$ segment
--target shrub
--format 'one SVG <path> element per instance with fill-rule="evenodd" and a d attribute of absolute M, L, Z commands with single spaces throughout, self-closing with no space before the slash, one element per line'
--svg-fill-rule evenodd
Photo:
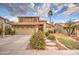
<path fill-rule="evenodd" d="M 0 35 L 1 35 L 3 31 L 2 30 L 1 28 L 0 30 Z"/>
<path fill-rule="evenodd" d="M 15 30 L 13 30 L 10 28 L 6 28 L 5 30 L 5 34 L 8 35 L 14 35 L 15 34 Z"/>
<path fill-rule="evenodd" d="M 44 49 L 45 45 L 45 44 L 44 40 L 45 36 L 43 32 L 39 31 L 40 32 L 35 33 L 32 37 L 30 41 L 30 44 L 33 49 Z"/>
<path fill-rule="evenodd" d="M 48 30 L 49 33 L 53 33 L 53 30 Z"/>
<path fill-rule="evenodd" d="M 15 31 L 13 29 L 10 34 L 13 35 L 15 34 Z"/>
<path fill-rule="evenodd" d="M 45 35 L 48 36 L 48 35 L 53 33 L 53 31 L 51 30 L 47 30 L 49 31 L 45 32 Z"/>
<path fill-rule="evenodd" d="M 55 36 L 52 34 L 51 33 L 48 37 L 48 39 L 53 40 L 55 40 Z"/>
<path fill-rule="evenodd" d="M 11 29 L 10 28 L 6 28 L 5 30 L 5 34 L 8 35 L 11 33 Z"/>
<path fill-rule="evenodd" d="M 45 34 L 47 37 L 50 33 L 49 32 L 45 32 Z"/>

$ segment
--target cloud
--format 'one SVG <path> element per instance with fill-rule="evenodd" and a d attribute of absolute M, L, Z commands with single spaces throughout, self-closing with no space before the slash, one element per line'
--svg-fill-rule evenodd
<path fill-rule="evenodd" d="M 0 3 L 0 7 L 6 10 L 7 14 L 11 16 L 23 15 L 27 13 L 29 10 L 29 12 L 32 11 L 33 13 L 34 14 L 40 16 L 44 15 L 47 11 L 48 12 L 50 4 L 44 3 L 46 4 L 40 3 L 35 4 L 33 3 Z"/>
<path fill-rule="evenodd" d="M 9 21 L 18 22 L 18 18 L 14 17 L 13 17 L 9 19 L 11 20 Z"/>
<path fill-rule="evenodd" d="M 64 10 L 63 13 L 67 8 L 67 4 L 59 3 L 52 3 L 48 4 L 50 3 L 47 3 L 43 4 L 38 4 L 40 5 L 36 8 L 39 8 L 35 10 L 37 10 L 36 14 L 40 16 L 44 15 L 44 14 L 48 13 L 49 9 L 51 9 L 52 10 L 54 15 L 57 14 L 55 15 L 62 13 L 62 10 Z"/>
<path fill-rule="evenodd" d="M 74 14 L 74 13 L 79 11 L 79 7 L 77 5 L 73 4 L 69 4 L 68 7 L 69 8 L 65 11 L 63 11 L 65 12 L 59 15 L 63 16 L 68 16 Z"/>
<path fill-rule="evenodd" d="M 27 3 L 26 4 L 22 3 L 10 3 L 12 4 L 8 3 L 0 3 L 0 7 L 6 9 L 6 11 L 7 11 L 9 15 L 14 16 L 22 14 L 26 14 L 28 10 L 29 11 L 34 11 L 34 7 L 33 9 L 34 5 L 35 4 L 31 4 Z"/>
<path fill-rule="evenodd" d="M 45 17 L 46 13 L 47 15 L 50 8 L 50 5 L 52 4 L 46 3 L 37 3 L 37 5 L 36 3 L 34 7 L 35 11 L 34 14 L 37 16 L 43 17 L 44 15 Z"/>
<path fill-rule="evenodd" d="M 43 15 L 47 12 L 48 12 L 50 4 L 44 3 L 46 4 L 42 4 L 42 6 L 38 6 L 37 12 L 35 13 L 39 16 L 42 16 Z"/>
<path fill-rule="evenodd" d="M 48 13 L 49 9 L 51 8 L 53 10 L 53 14 L 64 16 L 68 16 L 74 13 L 79 11 L 79 4 L 74 4 L 60 3 L 44 3 L 46 4 L 42 3 L 0 3 L 0 8 L 2 8 L 6 10 L 7 14 L 7 15 L 14 16 L 25 15 L 29 10 L 29 12 L 32 11 L 34 15 L 41 16 L 46 15 L 44 14 Z"/>

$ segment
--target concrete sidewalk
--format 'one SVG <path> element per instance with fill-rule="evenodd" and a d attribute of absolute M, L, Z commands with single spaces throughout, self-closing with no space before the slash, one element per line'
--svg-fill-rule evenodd
<path fill-rule="evenodd" d="M 0 54 L 3 55 L 79 55 L 79 50 L 5 50 L 3 53 L 1 50 Z"/>

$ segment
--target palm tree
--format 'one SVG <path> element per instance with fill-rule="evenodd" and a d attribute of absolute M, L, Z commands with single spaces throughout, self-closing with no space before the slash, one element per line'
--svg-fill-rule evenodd
<path fill-rule="evenodd" d="M 48 14 L 50 21 L 51 23 L 51 17 L 53 14 L 52 10 L 50 10 L 49 9 Z"/>

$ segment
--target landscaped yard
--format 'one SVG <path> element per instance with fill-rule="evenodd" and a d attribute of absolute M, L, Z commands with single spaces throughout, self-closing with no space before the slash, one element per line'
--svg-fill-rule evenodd
<path fill-rule="evenodd" d="M 61 34 L 54 34 L 55 36 L 58 40 L 60 42 L 66 46 L 67 47 L 71 49 L 78 50 L 79 48 L 79 42 L 72 40 L 73 39 L 68 36 Z"/>

